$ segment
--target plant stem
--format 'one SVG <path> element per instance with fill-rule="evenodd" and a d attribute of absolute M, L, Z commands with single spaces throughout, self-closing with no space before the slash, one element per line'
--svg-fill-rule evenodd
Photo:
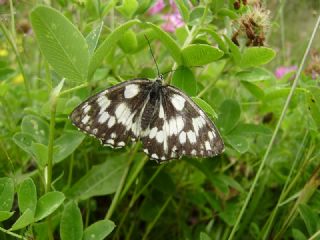
<path fill-rule="evenodd" d="M 285 116 L 295 90 L 299 81 L 300 76 L 305 62 L 313 41 L 318 28 L 319 28 L 320 22 L 320 16 L 319 16 L 310 39 L 308 45 L 301 62 L 295 78 L 284 106 L 282 110 L 282 112 L 272 136 L 267 149 L 264 155 L 258 170 L 251 187 L 244 203 L 241 209 L 234 226 L 233 227 L 228 239 L 230 240 L 233 239 L 236 232 L 239 226 L 240 220 L 241 220 L 244 213 L 253 194 L 253 192 L 261 175 L 263 169 L 270 152 L 272 148 L 277 135 L 281 125 Z"/>
<path fill-rule="evenodd" d="M 28 240 L 28 239 L 23 236 L 17 234 L 5 229 L 1 227 L 0 226 L 0 231 L 1 231 L 7 234 L 17 238 L 19 239 Z"/>
<path fill-rule="evenodd" d="M 129 157 L 130 156 L 126 167 L 124 171 L 121 179 L 115 194 L 113 198 L 112 202 L 109 208 L 105 217 L 105 219 L 110 219 L 118 203 L 119 203 L 121 191 L 123 187 L 129 171 L 131 164 L 138 149 L 139 145 L 137 143 L 131 150 L 129 153 Z"/>
<path fill-rule="evenodd" d="M 17 48 L 13 40 L 10 36 L 10 34 L 7 29 L 2 22 L 1 24 L 0 22 L 0 28 L 2 31 L 9 44 L 14 52 L 16 56 L 17 61 L 19 66 L 20 71 L 23 77 L 24 81 L 25 88 L 28 99 L 30 99 L 30 93 L 28 80 L 25 73 L 23 66 L 21 57 Z"/>
<path fill-rule="evenodd" d="M 51 188 L 52 177 L 53 159 L 53 153 L 54 137 L 55 125 L 56 105 L 56 101 L 57 101 L 56 97 L 53 97 L 52 100 L 51 104 L 50 119 L 49 133 L 48 152 L 47 172 L 46 187 L 46 192 L 49 192 Z"/>
<path fill-rule="evenodd" d="M 73 88 L 72 88 L 62 91 L 61 92 L 59 95 L 60 96 L 73 92 L 79 89 L 87 87 L 89 85 L 86 81 L 86 83 L 84 83 Z"/>
<path fill-rule="evenodd" d="M 142 240 L 146 240 L 148 236 L 148 235 L 151 231 L 155 224 L 158 220 L 162 214 L 165 209 L 172 198 L 172 196 L 169 196 L 166 201 L 161 208 L 158 213 L 150 224 L 149 224 L 143 237 Z"/>

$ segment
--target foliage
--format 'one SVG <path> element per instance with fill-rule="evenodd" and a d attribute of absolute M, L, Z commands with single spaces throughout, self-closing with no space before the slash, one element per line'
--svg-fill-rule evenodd
<path fill-rule="evenodd" d="M 273 74 L 272 60 L 279 62 L 283 57 L 283 51 L 276 56 L 276 46 L 266 44 L 277 31 L 278 18 L 274 18 L 272 25 L 266 21 L 269 17 L 264 6 L 248 4 L 244 1 L 198 1 L 192 0 L 158 1 L 157 10 L 152 0 L 69 1 L 71 0 L 51 1 L 52 5 L 35 5 L 31 11 L 29 5 L 22 3 L 12 5 L 15 9 L 10 8 L 9 1 L 0 4 L 8 14 L 1 16 L 0 31 L 0 158 L 0 238 L 41 239 L 104 239 L 108 236 L 113 239 L 231 239 L 306 239 L 319 233 L 320 206 L 319 197 L 319 153 L 320 101 L 319 74 L 315 79 L 306 72 L 299 75 L 299 83 L 288 105 L 283 106 L 293 87 L 294 73 L 288 73 L 279 79 Z M 186 158 L 161 165 L 151 161 L 141 152 L 139 143 L 122 149 L 111 149 L 101 146 L 96 140 L 81 133 L 71 125 L 67 115 L 82 101 L 92 94 L 122 81 L 138 77 L 156 78 L 156 71 L 145 36 L 150 40 L 161 73 L 175 71 L 166 75 L 166 81 L 187 93 L 216 122 L 226 146 L 224 154 L 210 159 L 198 159 Z M 179 22 L 169 28 L 168 24 L 175 16 Z"/>

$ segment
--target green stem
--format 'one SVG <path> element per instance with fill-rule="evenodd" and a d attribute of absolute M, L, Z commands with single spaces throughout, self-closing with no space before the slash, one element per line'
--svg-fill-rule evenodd
<path fill-rule="evenodd" d="M 71 154 L 71 155 L 69 167 L 68 179 L 67 183 L 68 189 L 71 185 L 73 173 L 74 157 L 74 153 Z"/>
<path fill-rule="evenodd" d="M 116 207 L 120 200 L 120 195 L 129 171 L 131 164 L 138 149 L 139 145 L 137 144 L 136 144 L 129 153 L 130 158 L 124 171 L 117 189 L 110 206 L 105 217 L 105 219 L 110 219 Z"/>
<path fill-rule="evenodd" d="M 46 186 L 46 192 L 49 192 L 51 188 L 52 177 L 53 159 L 53 153 L 54 137 L 55 125 L 56 105 L 56 97 L 53 97 L 51 102 L 50 121 L 49 132 L 48 151 L 47 173 Z"/>
<path fill-rule="evenodd" d="M 275 140 L 281 125 L 285 116 L 295 90 L 299 81 L 300 76 L 305 62 L 313 41 L 315 37 L 315 35 L 320 24 L 320 16 L 319 16 L 310 39 L 308 45 L 301 62 L 289 94 L 282 110 L 282 112 L 272 136 L 267 149 L 262 160 L 258 170 L 251 187 L 244 203 L 241 209 L 234 226 L 233 227 L 228 239 L 230 240 L 233 239 L 235 234 L 239 227 L 240 222 L 244 213 L 253 194 L 253 192 L 262 173 L 262 171 L 269 155 L 273 146 Z"/>
<path fill-rule="evenodd" d="M 142 240 L 144 240 L 148 239 L 148 235 L 151 231 L 158 220 L 162 214 L 165 209 L 172 198 L 172 196 L 169 196 L 166 201 L 161 208 L 158 213 L 150 224 L 149 224 L 143 237 Z"/>
<path fill-rule="evenodd" d="M 14 42 L 16 39 L 16 33 L 15 26 L 14 9 L 12 0 L 9 0 L 10 9 L 11 23 L 11 31 L 13 38 Z"/>
<path fill-rule="evenodd" d="M 23 236 L 17 234 L 5 229 L 1 227 L 0 226 L 0 231 L 1 231 L 7 234 L 17 238 L 19 239 L 28 240 L 28 239 Z"/>
<path fill-rule="evenodd" d="M 20 71 L 23 77 L 24 81 L 25 88 L 28 99 L 30 99 L 30 93 L 28 80 L 25 73 L 23 66 L 21 57 L 17 48 L 13 40 L 10 36 L 10 34 L 6 27 L 5 27 L 3 23 L 0 23 L 0 28 L 2 31 L 9 44 L 14 52 L 16 56 L 17 61 L 19 66 Z"/>
<path fill-rule="evenodd" d="M 79 89 L 87 87 L 89 85 L 88 83 L 84 83 L 82 84 L 77 86 L 73 88 L 72 88 L 62 91 L 61 92 L 59 95 L 60 96 L 73 92 Z"/>

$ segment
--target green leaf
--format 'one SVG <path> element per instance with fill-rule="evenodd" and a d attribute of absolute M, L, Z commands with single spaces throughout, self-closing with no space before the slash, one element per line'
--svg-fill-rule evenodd
<path fill-rule="evenodd" d="M 199 66 L 207 64 L 217 60 L 218 59 L 222 57 L 224 53 L 220 50 L 217 48 L 208 45 L 202 44 L 192 44 L 183 49 L 182 48 L 182 53 L 184 65 L 189 66 Z"/>
<path fill-rule="evenodd" d="M 258 99 L 262 100 L 264 96 L 264 92 L 262 88 L 261 88 L 255 84 L 248 81 L 244 81 L 242 80 L 241 82 L 246 89 L 255 97 Z"/>
<path fill-rule="evenodd" d="M 26 115 L 23 119 L 21 125 L 21 132 L 24 133 L 30 134 L 35 141 L 40 143 L 47 144 L 48 142 L 49 128 L 49 124 L 45 121 L 38 117 L 34 115 Z"/>
<path fill-rule="evenodd" d="M 241 111 L 239 103 L 236 101 L 231 99 L 227 99 L 221 104 L 220 109 L 220 114 L 218 119 L 217 124 L 220 128 L 219 129 L 226 134 L 232 130 L 237 124 L 240 118 Z"/>
<path fill-rule="evenodd" d="M 189 17 L 189 6 L 184 2 L 186 1 L 180 0 L 175 0 L 175 2 L 179 11 L 179 12 L 182 17 L 184 22 L 187 22 Z"/>
<path fill-rule="evenodd" d="M 55 140 L 54 145 L 55 149 L 53 155 L 54 163 L 57 163 L 63 160 L 67 157 L 72 153 L 73 153 L 76 148 L 80 145 L 85 137 L 86 136 L 82 133 L 78 131 L 65 131 L 59 138 Z"/>
<path fill-rule="evenodd" d="M 195 96 L 197 93 L 197 89 L 196 87 L 197 85 L 195 77 L 193 73 L 189 68 L 182 66 L 177 68 L 173 75 L 171 84 L 184 91 L 187 95 L 191 96 Z"/>
<path fill-rule="evenodd" d="M 104 163 L 99 165 L 94 166 L 90 171 L 71 187 L 67 194 L 71 198 L 83 200 L 87 199 L 93 196 L 98 196 L 110 194 L 114 193 L 116 191 L 124 170 L 126 166 L 126 155 L 120 155 L 120 156 L 109 159 Z"/>
<path fill-rule="evenodd" d="M 128 18 L 131 18 L 137 9 L 138 8 L 138 4 L 137 0 L 122 0 L 122 4 L 116 8 L 122 15 Z"/>
<path fill-rule="evenodd" d="M 242 71 L 237 73 L 236 76 L 237 79 L 246 81 L 251 82 L 255 82 L 266 81 L 275 80 L 274 74 L 263 68 L 257 67 L 256 68 L 252 68 L 248 70 Z"/>
<path fill-rule="evenodd" d="M 298 229 L 294 228 L 292 230 L 292 235 L 291 237 L 295 240 L 308 240 L 308 238 L 304 235 L 305 234 Z"/>
<path fill-rule="evenodd" d="M 201 232 L 200 235 L 200 240 L 211 240 L 211 238 L 207 233 L 203 232 Z"/>
<path fill-rule="evenodd" d="M 238 17 L 238 15 L 233 11 L 229 9 L 225 8 L 221 8 L 217 13 L 218 16 L 221 17 L 229 17 L 231 19 L 237 19 Z"/>
<path fill-rule="evenodd" d="M 61 192 L 55 191 L 53 192 L 49 192 L 44 195 L 38 200 L 35 217 L 35 221 L 38 221 L 48 216 L 56 210 L 63 202 L 65 198 L 64 194 Z"/>
<path fill-rule="evenodd" d="M 188 23 L 189 26 L 199 25 L 201 24 L 206 25 L 210 23 L 212 21 L 213 17 L 212 13 L 208 7 L 205 19 L 202 19 L 203 16 L 205 11 L 205 7 L 203 7 L 199 6 L 201 7 L 196 7 L 191 10 Z M 200 21 L 204 20 L 203 21 L 203 22 Z"/>
<path fill-rule="evenodd" d="M 98 44 L 99 39 L 103 28 L 104 22 L 102 22 L 86 36 L 86 41 L 88 46 L 88 50 L 91 57 L 93 54 Z"/>
<path fill-rule="evenodd" d="M 4 211 L 0 211 L 0 222 L 4 221 L 10 218 L 15 212 Z"/>
<path fill-rule="evenodd" d="M 235 135 L 228 135 L 224 137 L 225 141 L 227 141 L 232 147 L 233 148 L 237 151 L 242 154 L 248 151 L 249 149 L 249 144 L 246 138 L 241 136 Z"/>
<path fill-rule="evenodd" d="M 308 101 L 309 110 L 312 117 L 317 127 L 320 129 L 320 89 L 316 87 L 311 87 L 310 89 L 309 87 Z"/>
<path fill-rule="evenodd" d="M 182 57 L 180 48 L 176 42 L 169 34 L 165 32 L 160 28 L 152 23 L 145 23 L 144 26 L 151 28 L 154 32 L 154 36 L 161 41 L 174 60 L 175 60 L 178 65 L 182 65 Z"/>
<path fill-rule="evenodd" d="M 17 145 L 26 152 L 30 154 L 33 154 L 32 144 L 34 141 L 32 135 L 25 133 L 17 132 L 19 133 L 14 134 L 13 139 L 13 140 L 15 143 Z"/>
<path fill-rule="evenodd" d="M 106 238 L 113 230 L 115 228 L 115 224 L 111 221 L 106 219 L 107 220 L 103 220 L 97 221 L 84 230 L 83 240 L 102 240 Z"/>
<path fill-rule="evenodd" d="M 274 50 L 270 48 L 262 47 L 251 47 L 249 48 L 245 48 L 241 56 L 241 59 L 240 66 L 244 68 L 253 67 L 254 67 L 265 64 L 269 62 L 274 58 L 276 54 Z"/>
<path fill-rule="evenodd" d="M 28 209 L 34 214 L 36 210 L 37 200 L 37 196 L 36 187 L 32 179 L 30 178 L 26 178 L 20 185 L 18 191 L 18 202 L 19 208 L 21 212 L 25 212 Z"/>
<path fill-rule="evenodd" d="M 309 206 L 305 204 L 300 204 L 298 208 L 299 212 L 299 213 L 305 224 L 309 234 L 310 235 L 314 234 L 318 229 L 319 227 L 319 220 L 320 220 L 317 213 Z"/>
<path fill-rule="evenodd" d="M 23 228 L 24 228 L 29 225 L 33 223 L 34 221 L 34 212 L 32 210 L 28 209 L 26 209 L 23 213 L 12 226 L 10 230 L 13 231 Z"/>
<path fill-rule="evenodd" d="M 138 45 L 136 34 L 130 29 L 128 31 L 124 33 L 122 38 L 121 39 L 120 38 L 119 45 L 124 52 L 127 53 L 133 53 L 137 49 Z"/>
<path fill-rule="evenodd" d="M 2 178 L 0 178 L 0 211 L 9 211 L 11 210 L 14 198 L 14 183 L 12 178 L 4 177 Z"/>
<path fill-rule="evenodd" d="M 89 58 L 88 46 L 84 38 L 77 28 L 64 16 L 55 9 L 44 6 L 37 6 L 31 13 L 31 23 L 42 52 L 44 56 L 57 73 L 66 78 L 73 81 L 82 82 L 86 81 L 88 68 Z"/>
<path fill-rule="evenodd" d="M 231 55 L 235 63 L 239 64 L 241 60 L 241 54 L 238 46 L 231 41 L 227 36 L 224 36 L 224 38 L 228 45 L 231 53 Z"/>
<path fill-rule="evenodd" d="M 82 239 L 83 231 L 83 226 L 81 213 L 79 208 L 75 202 L 73 201 L 72 201 L 66 205 L 62 214 L 60 225 L 60 234 L 61 240 L 77 240 Z"/>
<path fill-rule="evenodd" d="M 220 49 L 224 52 L 227 52 L 228 49 L 225 43 L 220 36 L 214 29 L 209 28 L 205 28 L 201 30 L 209 34 L 215 41 L 218 45 Z"/>
<path fill-rule="evenodd" d="M 108 36 L 101 44 L 98 48 L 94 53 L 92 57 L 90 62 L 89 67 L 88 79 L 91 79 L 95 70 L 100 66 L 105 57 L 109 55 L 110 53 L 114 48 L 119 40 L 120 39 L 122 38 L 124 33 L 130 28 L 134 25 L 140 22 L 139 20 L 131 20 L 119 26 L 111 33 Z"/>
<path fill-rule="evenodd" d="M 46 145 L 39 143 L 35 143 L 33 142 L 31 146 L 31 149 L 32 153 L 35 157 L 38 165 L 43 168 L 45 167 L 48 161 L 48 147 Z"/>
<path fill-rule="evenodd" d="M 214 110 L 207 102 L 202 99 L 198 97 L 192 97 L 192 100 L 204 111 L 209 115 L 214 118 L 218 118 L 218 116 Z"/>
<path fill-rule="evenodd" d="M 230 133 L 230 135 L 235 135 L 244 136 L 263 135 L 270 135 L 272 134 L 272 130 L 268 127 L 265 126 L 261 124 L 255 125 L 257 124 L 253 124 L 239 123 Z"/>

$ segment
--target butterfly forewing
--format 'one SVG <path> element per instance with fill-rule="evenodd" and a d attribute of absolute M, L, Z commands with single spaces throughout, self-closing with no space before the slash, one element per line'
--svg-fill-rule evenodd
<path fill-rule="evenodd" d="M 161 91 L 159 102 L 160 102 L 159 106 L 152 121 L 150 122 L 148 136 L 146 133 L 142 138 L 144 152 L 148 154 L 152 159 L 156 159 L 158 161 L 165 161 L 170 159 L 179 158 L 183 155 L 197 157 L 209 157 L 217 155 L 223 151 L 224 145 L 222 140 L 218 131 L 212 122 L 200 108 L 186 95 L 179 90 L 171 86 L 164 86 Z"/>
<path fill-rule="evenodd" d="M 104 145 L 108 145 L 114 147 L 123 147 L 128 143 L 129 139 L 134 140 L 138 139 L 140 134 L 141 116 L 143 109 L 147 102 L 148 96 L 152 83 L 149 79 L 136 79 L 130 81 L 124 82 L 114 86 L 91 97 L 80 105 L 72 112 L 71 117 L 73 124 L 81 130 L 99 139 Z"/>

